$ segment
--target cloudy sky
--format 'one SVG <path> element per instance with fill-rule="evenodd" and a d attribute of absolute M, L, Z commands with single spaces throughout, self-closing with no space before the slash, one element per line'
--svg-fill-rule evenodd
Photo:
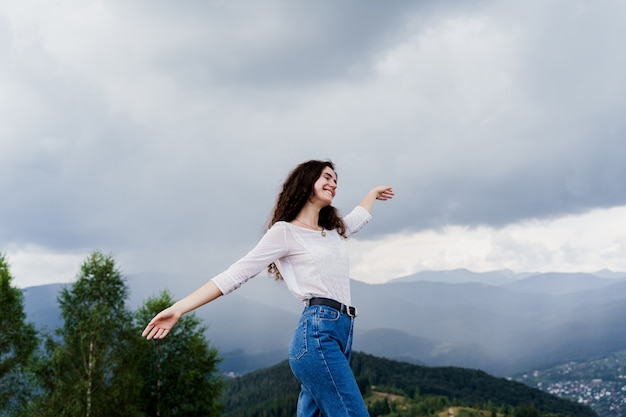
<path fill-rule="evenodd" d="M 8 259 L 18 287 L 73 280 L 83 259 L 94 249 L 114 255 L 125 274 L 152 271 L 210 278 L 248 251 L 262 234 L 279 187 L 288 171 L 304 159 L 331 159 L 337 166 L 340 187 L 334 204 L 345 214 L 376 184 L 393 185 L 397 198 L 376 205 L 372 222 L 350 242 L 354 278 L 375 283 L 425 270 L 464 268 L 480 271 L 508 268 L 518 272 L 626 270 L 626 48 L 626 4 L 620 0 L 594 2 L 565 0 L 497 1 L 232 1 L 5 0 L 0 5 L 0 250 Z"/>

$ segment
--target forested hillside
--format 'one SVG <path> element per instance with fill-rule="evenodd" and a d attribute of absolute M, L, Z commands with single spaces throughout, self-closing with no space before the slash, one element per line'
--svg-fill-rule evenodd
<path fill-rule="evenodd" d="M 351 363 L 359 384 L 369 406 L 371 416 L 421 416 L 453 406 L 465 406 L 510 416 L 529 415 L 592 417 L 598 415 L 588 407 L 564 400 L 517 382 L 491 376 L 483 371 L 452 367 L 426 367 L 380 358 L 362 353 L 354 353 Z M 272 367 L 257 371 L 230 382 L 224 397 L 225 408 L 224 417 L 281 417 L 294 415 L 299 387 L 286 361 Z"/>

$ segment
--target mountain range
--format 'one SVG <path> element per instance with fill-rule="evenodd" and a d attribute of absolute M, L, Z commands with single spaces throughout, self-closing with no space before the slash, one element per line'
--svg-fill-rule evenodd
<path fill-rule="evenodd" d="M 626 273 L 605 270 L 594 273 L 514 273 L 510 271 L 473 272 L 461 269 L 452 271 L 426 271 L 380 284 L 369 284 L 352 280 L 352 300 L 360 311 L 355 326 L 354 349 L 378 356 L 418 364 L 472 368 L 503 376 L 522 371 L 542 368 L 562 362 L 600 356 L 626 347 Z M 289 293 L 284 284 L 264 275 L 259 275 L 234 292 L 197 310 L 196 314 L 207 327 L 207 338 L 217 348 L 224 359 L 221 370 L 244 373 L 276 364 L 285 358 L 288 344 L 302 307 Z M 185 280 L 158 272 L 128 275 L 127 282 L 130 290 L 129 305 L 134 310 L 149 297 L 166 288 L 178 299 L 202 284 L 205 279 Z M 61 324 L 56 299 L 62 283 L 24 288 L 26 316 L 39 327 L 53 328 Z"/>

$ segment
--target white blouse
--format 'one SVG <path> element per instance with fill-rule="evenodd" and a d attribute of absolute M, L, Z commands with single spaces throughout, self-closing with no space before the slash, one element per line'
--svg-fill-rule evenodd
<path fill-rule="evenodd" d="M 324 297 L 333 299 L 351 306 L 349 258 L 344 239 L 336 230 L 326 230 L 326 236 L 322 236 L 321 232 L 299 227 L 284 221 L 275 223 L 264 235 L 253 249 L 223 272 L 212 279 L 223 294 L 232 292 L 274 262 L 281 274 L 289 290 L 297 299 L 304 301 L 313 297 Z M 364 207 L 358 206 L 343 218 L 346 228 L 346 236 L 356 233 L 372 218 L 370 214 Z"/>

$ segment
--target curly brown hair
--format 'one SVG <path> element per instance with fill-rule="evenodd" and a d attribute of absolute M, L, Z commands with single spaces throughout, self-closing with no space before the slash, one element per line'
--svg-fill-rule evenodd
<path fill-rule="evenodd" d="M 268 226 L 269 230 L 276 222 L 283 221 L 288 222 L 293 221 L 314 192 L 314 184 L 320 177 L 325 167 L 335 170 L 334 165 L 331 161 L 310 160 L 300 164 L 293 169 L 284 182 L 281 191 L 278 195 L 271 219 Z M 332 230 L 336 229 L 340 235 L 345 237 L 345 225 L 336 208 L 330 205 L 320 209 L 319 216 L 318 225 L 327 230 Z M 278 279 L 283 279 L 273 262 L 268 268 L 268 272 L 273 275 Z"/>

